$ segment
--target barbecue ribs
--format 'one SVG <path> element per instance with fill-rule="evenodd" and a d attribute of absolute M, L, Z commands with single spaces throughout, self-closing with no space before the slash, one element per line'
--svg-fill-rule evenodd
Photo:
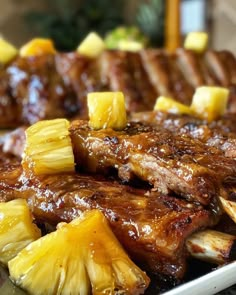
<path fill-rule="evenodd" d="M 214 219 L 210 212 L 197 205 L 188 203 L 175 197 L 167 196 L 120 184 L 116 181 L 97 176 L 90 176 L 75 174 L 66 174 L 52 175 L 29 179 L 24 176 L 19 161 L 5 156 L 0 171 L 0 201 L 7 201 L 18 198 L 26 199 L 37 221 L 46 222 L 54 225 L 61 221 L 70 221 L 86 210 L 99 209 L 104 213 L 108 220 L 114 233 L 133 259 L 143 265 L 148 269 L 154 272 L 178 278 L 182 278 L 185 272 L 186 262 L 185 239 L 194 232 L 214 224 Z"/>
<path fill-rule="evenodd" d="M 166 194 L 172 191 L 192 202 L 199 202 L 204 205 L 217 204 L 218 195 L 228 199 L 228 187 L 234 185 L 236 181 L 235 173 L 236 169 L 235 150 L 235 133 L 231 132 L 228 137 L 226 131 L 230 126 L 228 119 L 222 119 L 222 124 L 215 123 L 199 125 L 203 121 L 187 116 L 178 116 L 160 112 L 138 113 L 136 119 L 141 117 L 150 123 L 130 122 L 123 131 L 115 131 L 111 129 L 104 129 L 96 131 L 89 128 L 87 121 L 78 120 L 71 123 L 70 131 L 76 162 L 79 170 L 95 173 L 109 174 L 110 171 L 118 170 L 118 174 L 123 181 L 130 182 L 133 178 L 137 177 L 151 184 L 160 192 Z M 24 128 L 19 128 L 1 138 L 1 144 L 4 152 L 21 158 L 25 142 Z"/>
<path fill-rule="evenodd" d="M 105 51 L 98 59 L 90 59 L 74 52 L 70 53 L 23 58 L 19 57 L 0 71 L 0 127 L 14 127 L 24 124 L 31 124 L 42 119 L 61 117 L 71 117 L 76 116 L 87 118 L 87 110 L 86 97 L 88 92 L 97 91 L 122 91 L 126 98 L 126 106 L 128 112 L 152 110 L 156 99 L 160 95 L 170 96 L 186 104 L 190 104 L 195 88 L 202 85 L 216 85 L 230 88 L 230 96 L 228 108 L 233 113 L 236 109 L 236 58 L 228 51 L 207 51 L 205 55 L 199 55 L 191 51 L 179 49 L 172 55 L 163 50 L 153 49 L 146 49 L 138 53 L 118 51 Z"/>

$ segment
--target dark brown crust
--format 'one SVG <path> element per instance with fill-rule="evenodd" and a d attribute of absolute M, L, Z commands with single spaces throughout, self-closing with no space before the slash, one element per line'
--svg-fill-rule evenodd
<path fill-rule="evenodd" d="M 152 112 L 147 112 L 133 113 L 131 116 L 131 120 L 137 122 L 143 122 L 150 125 L 164 128 L 170 131 L 180 135 L 186 135 L 201 141 L 205 143 L 209 146 L 213 146 L 222 151 L 223 151 L 226 157 L 236 158 L 236 143 L 235 120 L 232 114 L 221 118 L 221 120 L 216 121 L 209 123 L 193 116 L 187 115 L 181 115 L 158 111 L 154 111 Z"/>

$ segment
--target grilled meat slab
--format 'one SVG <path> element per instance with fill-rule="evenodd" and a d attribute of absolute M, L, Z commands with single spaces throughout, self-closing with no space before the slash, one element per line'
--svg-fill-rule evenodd
<path fill-rule="evenodd" d="M 213 198 L 219 195 L 226 197 L 226 193 L 223 188 L 223 183 L 235 183 L 236 179 L 236 163 L 234 159 L 229 159 L 218 149 L 210 147 L 199 141 L 185 135 L 181 136 L 172 132 L 147 125 L 139 123 L 129 123 L 125 129 L 121 131 L 115 131 L 111 129 L 106 129 L 95 131 L 89 128 L 87 122 L 80 120 L 72 122 L 70 129 L 71 137 L 74 148 L 75 159 L 78 166 L 90 172 L 103 172 L 108 171 L 111 167 L 117 169 L 121 180 L 128 181 L 135 175 L 153 185 L 161 192 L 166 194 L 171 190 L 189 200 L 199 202 L 205 205 L 209 204 Z"/>
<path fill-rule="evenodd" d="M 96 208 L 102 211 L 109 221 L 113 231 L 124 247 L 134 260 L 142 264 L 148 270 L 177 278 L 182 278 L 185 272 L 186 262 L 185 239 L 193 232 L 212 225 L 214 220 L 209 212 L 198 205 L 188 203 L 175 197 L 160 195 L 155 192 L 151 192 L 122 185 L 115 181 L 97 177 L 75 174 L 68 174 L 52 175 L 29 179 L 24 176 L 20 164 L 9 160 L 0 168 L 0 201 L 7 201 L 17 198 L 25 198 L 30 206 L 37 221 L 55 224 L 61 221 L 70 221 L 84 211 Z"/>

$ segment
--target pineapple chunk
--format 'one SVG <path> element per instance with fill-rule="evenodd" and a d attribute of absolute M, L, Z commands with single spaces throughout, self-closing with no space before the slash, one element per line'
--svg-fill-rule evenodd
<path fill-rule="evenodd" d="M 88 100 L 89 122 L 89 126 L 94 129 L 111 128 L 121 130 L 126 127 L 127 121 L 124 96 L 122 92 L 105 92 L 95 93 L 88 93 Z"/>
<path fill-rule="evenodd" d="M 94 58 L 100 55 L 105 49 L 105 44 L 102 38 L 97 34 L 93 32 L 92 32 L 88 34 L 88 35 L 82 42 L 77 49 L 77 53 L 78 52 L 81 54 L 91 58 Z"/>
<path fill-rule="evenodd" d="M 182 104 L 171 98 L 163 96 L 159 96 L 161 97 L 157 98 L 156 103 L 154 107 L 155 112 L 156 111 L 160 110 L 161 111 L 178 114 L 192 114 L 192 111 L 189 106 Z"/>
<path fill-rule="evenodd" d="M 198 53 L 201 53 L 205 51 L 207 47 L 208 43 L 208 34 L 204 32 L 192 32 L 187 35 L 187 36 L 184 43 L 184 48 L 187 49 L 192 50 Z"/>
<path fill-rule="evenodd" d="M 4 39 L 2 38 L 0 38 L 0 61 L 2 64 L 6 64 L 16 57 L 17 53 L 18 55 L 18 50 L 11 44 Z"/>
<path fill-rule="evenodd" d="M 124 251 L 112 232 L 103 214 L 97 210 L 93 210 L 85 213 L 80 217 L 68 224 L 59 224 L 56 231 L 45 236 L 29 245 L 24 249 L 12 260 L 8 263 L 11 280 L 19 286 L 27 291 L 31 294 L 39 295 L 50 294 L 90 294 L 92 289 L 92 294 L 117 294 L 121 292 L 125 294 L 138 294 L 143 292 L 149 283 L 149 278 L 132 262 Z"/>
<path fill-rule="evenodd" d="M 26 130 L 26 143 L 23 155 L 22 164 L 23 168 L 27 171 L 33 172 L 35 175 L 48 174 L 54 174 L 64 172 L 70 172 L 74 171 L 74 158 L 71 141 L 68 128 L 70 124 L 68 120 L 64 119 L 57 119 L 51 120 L 40 121 L 36 123 L 30 127 Z"/>
<path fill-rule="evenodd" d="M 20 56 L 23 57 L 38 56 L 48 54 L 55 54 L 56 52 L 53 42 L 49 39 L 39 38 L 34 38 L 26 44 L 20 49 Z"/>
<path fill-rule="evenodd" d="M 122 40 L 118 42 L 118 49 L 120 50 L 133 52 L 137 52 L 143 49 L 144 47 L 145 46 L 141 43 L 136 41 L 128 40 Z"/>
<path fill-rule="evenodd" d="M 226 111 L 229 93 L 229 90 L 225 88 L 221 87 L 202 86 L 197 88 L 193 97 L 192 103 L 191 105 L 191 109 L 197 116 L 210 122 L 217 119 L 222 116 L 225 112 Z"/>
<path fill-rule="evenodd" d="M 13 258 L 24 248 L 30 243 L 36 239 L 40 238 L 41 234 L 40 230 L 38 229 L 36 225 L 32 223 L 32 217 L 26 201 L 22 199 L 18 199 L 5 203 L 0 203 L 0 263 L 6 264 Z"/>

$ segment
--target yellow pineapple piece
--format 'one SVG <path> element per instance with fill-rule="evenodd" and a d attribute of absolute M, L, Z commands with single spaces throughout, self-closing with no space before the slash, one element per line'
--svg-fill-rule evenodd
<path fill-rule="evenodd" d="M 0 263 L 7 264 L 9 260 L 13 258 L 24 248 L 33 241 L 41 237 L 41 232 L 33 222 L 31 214 L 26 201 L 22 199 L 18 199 L 5 203 L 0 203 Z"/>
<path fill-rule="evenodd" d="M 163 96 L 159 96 L 161 97 L 157 98 L 154 108 L 155 111 L 162 111 L 170 113 L 181 114 L 192 114 L 192 111 L 189 106 L 182 104 L 171 98 Z"/>
<path fill-rule="evenodd" d="M 94 129 L 110 128 L 120 130 L 126 127 L 127 121 L 124 96 L 122 92 L 102 92 L 98 93 L 94 92 L 88 94 L 88 100 L 89 122 L 89 126 Z"/>
<path fill-rule="evenodd" d="M 68 120 L 64 119 L 56 119 L 52 120 L 39 121 L 30 127 L 26 131 L 26 142 L 22 161 L 22 165 L 25 170 L 30 172 L 32 171 L 35 175 L 48 174 L 54 174 L 64 172 L 70 172 L 74 171 L 74 158 L 71 141 L 68 128 L 70 124 Z"/>
<path fill-rule="evenodd" d="M 87 36 L 78 47 L 76 51 L 83 55 L 92 58 L 94 58 L 100 55 L 105 49 L 105 44 L 103 40 L 97 33 L 93 32 L 92 32 L 87 35 Z"/>
<path fill-rule="evenodd" d="M 202 53 L 203 52 L 207 49 L 208 41 L 208 34 L 204 32 L 192 32 L 187 35 L 187 36 L 184 43 L 184 48 L 187 49 L 192 50 L 198 53 Z"/>
<path fill-rule="evenodd" d="M 38 56 L 48 54 L 55 54 L 56 52 L 56 50 L 52 41 L 53 40 L 41 38 L 34 38 L 22 47 L 21 46 L 20 52 L 20 56 L 23 57 Z"/>
<path fill-rule="evenodd" d="M 118 42 L 118 49 L 120 50 L 133 52 L 137 52 L 143 49 L 144 47 L 145 46 L 141 43 L 136 41 L 130 40 L 122 40 Z"/>
<path fill-rule="evenodd" d="M 149 279 L 130 259 L 124 251 L 112 232 L 103 214 L 97 210 L 93 210 L 85 213 L 80 217 L 68 224 L 60 224 L 55 232 L 51 233 L 32 243 L 24 249 L 12 260 L 8 263 L 11 280 L 16 284 L 27 291 L 31 294 L 39 295 L 50 294 L 68 294 L 72 295 L 83 294 L 121 294 L 138 294 L 143 293 L 149 283 Z"/>
<path fill-rule="evenodd" d="M 217 119 L 222 116 L 225 112 L 226 111 L 229 93 L 228 89 L 221 87 L 203 86 L 197 88 L 193 97 L 192 103 L 191 105 L 191 109 L 197 116 L 210 122 Z"/>
<path fill-rule="evenodd" d="M 11 44 L 9 42 L 2 38 L 0 38 L 0 63 L 5 64 L 6 64 L 16 57 L 17 53 L 18 55 L 18 50 Z"/>

